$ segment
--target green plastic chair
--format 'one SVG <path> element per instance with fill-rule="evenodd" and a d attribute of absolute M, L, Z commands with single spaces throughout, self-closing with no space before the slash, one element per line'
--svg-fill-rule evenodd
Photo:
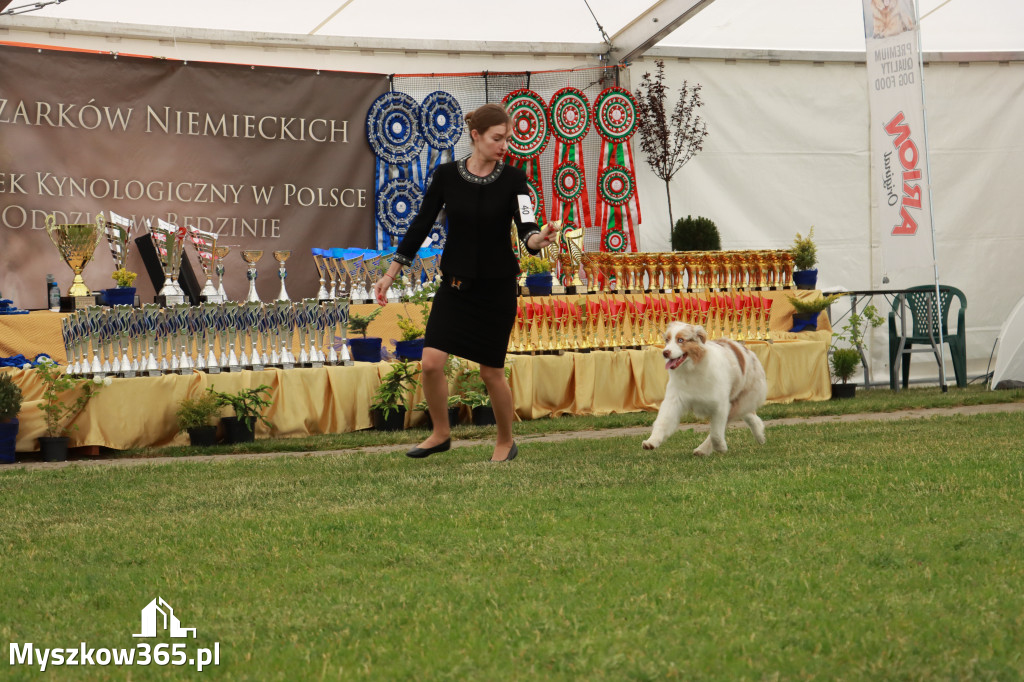
<path fill-rule="evenodd" d="M 940 319 L 944 343 L 949 345 L 957 386 L 965 387 L 967 383 L 966 366 L 965 314 L 967 303 L 965 295 L 958 288 L 940 284 L 941 315 L 934 315 L 935 286 L 930 284 L 908 288 L 905 292 L 906 308 L 911 318 L 910 330 L 904 344 L 902 363 L 902 387 L 908 388 L 910 360 L 912 352 L 934 352 L 937 363 L 941 362 L 940 356 L 932 347 L 933 341 L 938 344 Z M 890 385 L 893 390 L 897 389 L 896 363 L 901 337 L 897 318 L 900 308 L 900 302 L 897 296 L 888 315 L 889 337 Z M 956 333 L 951 335 L 948 329 L 948 320 L 951 302 L 954 296 L 959 300 Z M 928 347 L 912 349 L 914 345 Z M 927 311 L 930 306 L 932 310 L 932 315 Z"/>

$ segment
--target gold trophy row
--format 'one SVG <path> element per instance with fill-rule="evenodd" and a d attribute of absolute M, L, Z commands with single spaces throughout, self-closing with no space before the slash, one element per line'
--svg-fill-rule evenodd
<path fill-rule="evenodd" d="M 586 292 L 591 293 L 615 291 L 619 293 L 648 291 L 701 293 L 706 292 L 760 291 L 793 288 L 792 276 L 794 265 L 791 254 L 784 250 L 758 250 L 656 253 L 652 252 L 628 253 L 584 252 L 578 249 L 560 250 L 553 246 L 548 249 L 548 259 L 560 269 L 559 281 L 566 286 L 576 286 L 578 292 L 583 283 L 578 274 L 581 269 L 586 277 Z"/>
<path fill-rule="evenodd" d="M 710 338 L 729 338 L 742 342 L 771 342 L 770 329 L 772 299 L 756 294 L 709 295 L 652 294 L 636 299 L 610 295 L 602 297 L 548 297 L 520 298 L 515 322 L 508 349 L 512 353 L 539 353 L 663 345 L 662 333 L 669 322 L 677 320 L 706 327 Z"/>

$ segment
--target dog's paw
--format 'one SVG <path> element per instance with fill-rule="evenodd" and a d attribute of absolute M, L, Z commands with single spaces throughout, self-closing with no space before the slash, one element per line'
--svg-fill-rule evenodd
<path fill-rule="evenodd" d="M 658 444 L 651 439 L 649 439 L 642 442 L 643 449 L 648 450 L 653 450 L 657 448 Z"/>

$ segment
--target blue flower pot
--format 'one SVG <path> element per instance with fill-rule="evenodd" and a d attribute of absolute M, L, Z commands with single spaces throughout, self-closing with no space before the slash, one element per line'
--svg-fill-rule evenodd
<path fill-rule="evenodd" d="M 551 273 L 538 273 L 536 274 L 528 274 L 526 277 L 526 285 L 531 296 L 535 295 L 542 296 L 551 295 L 552 291 L 553 279 Z"/>
<path fill-rule="evenodd" d="M 818 269 L 813 269 L 809 270 L 798 270 L 793 273 L 793 279 L 794 283 L 798 289 L 808 290 L 812 290 L 816 288 L 816 282 L 818 273 Z"/>
<path fill-rule="evenodd" d="M 115 288 L 109 288 L 102 291 L 103 298 L 105 302 L 104 304 L 109 306 L 120 305 L 134 305 L 136 287 L 117 287 Z"/>
<path fill-rule="evenodd" d="M 421 360 L 424 346 L 424 338 L 420 338 L 408 341 L 395 341 L 395 354 L 399 359 L 414 360 Z"/>
<path fill-rule="evenodd" d="M 381 358 L 381 347 L 382 339 L 379 337 L 370 337 L 368 338 L 349 338 L 348 343 L 350 347 L 353 360 L 363 362 L 380 362 Z"/>
<path fill-rule="evenodd" d="M 19 427 L 19 422 L 17 418 L 12 418 L 7 421 L 0 422 L 0 463 L 16 463 L 15 449 Z"/>

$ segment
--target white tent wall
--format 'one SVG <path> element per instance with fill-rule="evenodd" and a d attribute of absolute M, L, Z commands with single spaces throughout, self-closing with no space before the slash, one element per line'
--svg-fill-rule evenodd
<path fill-rule="evenodd" d="M 851 290 L 890 288 L 930 283 L 899 281 L 899 273 L 890 273 L 891 281 L 883 285 L 878 236 L 884 227 L 871 224 L 867 75 L 863 62 L 681 58 L 662 53 L 671 106 L 683 81 L 702 84 L 702 114 L 710 130 L 702 151 L 678 172 L 671 184 L 673 218 L 702 215 L 717 223 L 725 249 L 789 248 L 797 231 L 805 234 L 813 224 L 819 255 L 819 287 L 841 286 Z M 932 62 L 924 69 L 940 281 L 963 290 L 967 298 L 968 375 L 984 374 L 1000 324 L 1024 290 L 1019 264 L 1024 254 L 1024 205 L 1018 185 L 1024 174 L 1024 62 Z M 664 184 L 642 160 L 638 160 L 638 185 L 643 213 L 642 248 L 655 251 L 669 249 L 668 211 Z M 887 328 L 883 326 L 871 334 L 873 381 L 888 380 Z M 937 378 L 939 369 L 929 357 L 917 354 L 911 366 L 911 378 Z M 630 82 L 635 89 L 645 72 L 655 72 L 655 57 L 646 57 L 630 66 Z M 833 308 L 836 315 L 849 310 L 844 300 Z M 952 366 L 946 350 L 946 374 L 952 382 Z M 889 311 L 881 297 L 875 304 L 883 315 Z"/>
<path fill-rule="evenodd" d="M 714 219 L 722 234 L 724 248 L 788 248 L 796 232 L 805 233 L 813 224 L 819 249 L 819 285 L 864 289 L 883 286 L 877 244 L 880 226 L 872 225 L 866 72 L 862 53 L 792 52 L 671 48 L 656 48 L 651 52 L 664 59 L 672 99 L 683 79 L 703 85 L 704 115 L 710 130 L 703 151 L 679 172 L 671 185 L 673 216 L 701 215 Z M 1024 290 L 1019 261 L 1024 254 L 1024 200 L 1017 184 L 1024 175 L 1024 62 L 1020 53 L 965 55 L 926 54 L 925 82 L 940 280 L 963 290 L 968 297 L 968 369 L 972 377 L 985 371 L 998 328 Z M 18 17 L 0 23 L 0 40 L 183 59 L 383 73 L 430 73 L 500 71 L 535 71 L 596 65 L 603 46 L 595 44 L 493 43 L 454 41 L 399 41 L 248 33 Z M 643 250 L 667 250 L 669 233 L 665 186 L 647 167 L 635 139 L 639 194 L 644 221 L 638 235 Z M 875 382 L 888 376 L 885 327 L 872 334 L 872 366 Z M 635 88 L 644 72 L 655 70 L 654 57 L 648 56 L 630 65 L 623 83 Z M 938 369 L 926 356 L 916 355 L 911 377 L 936 378 Z M 946 372 L 951 381 L 952 367 L 947 359 Z M 893 281 L 889 286 L 917 284 Z"/>

